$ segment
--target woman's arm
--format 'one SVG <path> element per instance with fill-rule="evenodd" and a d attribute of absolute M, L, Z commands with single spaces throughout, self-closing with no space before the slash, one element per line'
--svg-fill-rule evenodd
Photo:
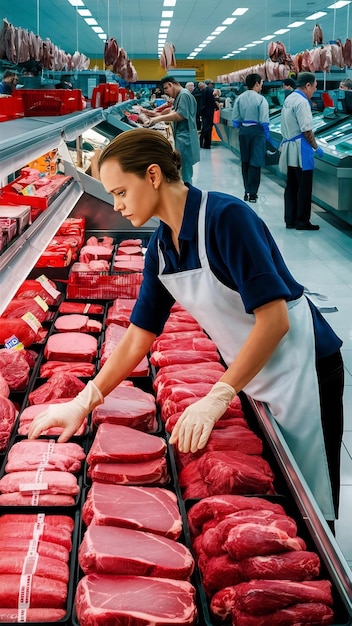
<path fill-rule="evenodd" d="M 64 442 L 73 436 L 89 413 L 97 406 L 103 402 L 105 397 L 123 380 L 129 375 L 149 350 L 156 336 L 156 335 L 131 324 L 123 338 L 115 348 L 100 371 L 94 379 L 88 383 L 84 389 L 71 401 L 64 403 L 50 405 L 34 419 L 29 428 L 28 437 L 33 440 L 38 437 L 45 431 L 53 427 L 63 427 L 63 432 L 57 441 Z"/>

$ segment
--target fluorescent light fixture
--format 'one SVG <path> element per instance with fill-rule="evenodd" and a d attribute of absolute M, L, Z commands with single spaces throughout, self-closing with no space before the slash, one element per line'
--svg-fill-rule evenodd
<path fill-rule="evenodd" d="M 92 15 L 92 13 L 87 9 L 77 9 L 77 12 L 83 17 L 93 16 Z"/>
<path fill-rule="evenodd" d="M 176 0 L 164 0 L 163 5 L 164 6 L 175 6 L 176 4 Z"/>
<path fill-rule="evenodd" d="M 280 29 L 276 31 L 274 31 L 274 34 L 280 35 L 289 32 L 289 30 L 287 27 L 286 29 L 282 28 L 283 29 Z"/>
<path fill-rule="evenodd" d="M 254 41 L 251 43 L 255 44 L 259 44 L 263 42 L 260 40 L 253 40 Z"/>
<path fill-rule="evenodd" d="M 207 44 L 201 43 L 202 44 L 198 44 L 200 45 L 197 47 L 202 48 L 206 47 Z"/>
<path fill-rule="evenodd" d="M 169 20 L 162 20 L 160 23 L 160 27 L 170 27 L 171 23 L 171 21 Z"/>
<path fill-rule="evenodd" d="M 203 49 L 202 48 L 198 46 L 198 47 L 194 49 L 194 51 L 199 52 Z"/>
<path fill-rule="evenodd" d="M 88 25 L 92 26 L 93 25 L 98 25 L 98 23 L 95 18 L 91 18 L 87 17 L 89 18 L 84 18 L 84 19 Z"/>
<path fill-rule="evenodd" d="M 240 50 L 237 50 L 232 52 L 233 55 L 241 53 L 240 52 Z"/>
<path fill-rule="evenodd" d="M 209 42 L 215 39 L 216 37 L 211 35 L 207 37 L 204 41 Z"/>
<path fill-rule="evenodd" d="M 159 33 L 165 33 L 167 34 L 169 30 L 168 28 L 160 28 L 159 31 Z"/>
<path fill-rule="evenodd" d="M 268 35 L 264 37 L 263 36 L 262 41 L 265 41 L 273 39 L 276 36 L 274 35 Z"/>
<path fill-rule="evenodd" d="M 328 14 L 325 12 L 319 11 L 321 12 L 317 12 L 305 18 L 307 20 L 315 20 L 320 18 Z"/>
<path fill-rule="evenodd" d="M 340 0 L 338 1 L 327 7 L 327 8 L 332 9 L 337 9 L 342 8 L 347 5 L 350 4 L 351 0 Z"/>
<path fill-rule="evenodd" d="M 84 6 L 84 4 L 82 0 L 68 0 L 69 3 L 73 6 Z"/>
<path fill-rule="evenodd" d="M 227 27 L 225 26 L 220 26 L 216 28 L 213 32 L 218 33 L 220 33 L 224 31 L 224 29 L 225 31 Z"/>
<path fill-rule="evenodd" d="M 257 45 L 253 43 L 248 43 L 250 44 L 246 44 L 245 47 L 245 48 L 254 47 Z"/>
<path fill-rule="evenodd" d="M 105 40 L 107 39 L 107 35 L 104 33 L 99 33 L 98 36 L 100 39 Z"/>
<path fill-rule="evenodd" d="M 288 28 L 295 28 L 303 25 L 306 22 L 297 21 L 295 22 L 294 22 L 288 25 Z"/>
<path fill-rule="evenodd" d="M 159 35 L 158 37 L 158 41 L 163 41 L 165 42 L 167 38 L 167 36 L 165 35 Z"/>
<path fill-rule="evenodd" d="M 172 18 L 174 13 L 173 11 L 162 11 L 161 17 L 164 18 Z"/>
<path fill-rule="evenodd" d="M 231 14 L 234 16 L 238 16 L 242 15 L 248 11 L 248 8 L 238 8 Z"/>
<path fill-rule="evenodd" d="M 98 26 L 93 26 L 92 29 L 94 32 L 99 33 L 103 33 L 103 31 L 102 27 Z"/>
<path fill-rule="evenodd" d="M 228 18 L 223 21 L 222 24 L 226 25 L 230 25 L 234 23 L 234 20 L 235 22 L 237 18 L 233 17 L 235 18 Z"/>
<path fill-rule="evenodd" d="M 241 51 L 247 51 L 247 48 L 243 47 L 242 47 L 237 50 Z"/>

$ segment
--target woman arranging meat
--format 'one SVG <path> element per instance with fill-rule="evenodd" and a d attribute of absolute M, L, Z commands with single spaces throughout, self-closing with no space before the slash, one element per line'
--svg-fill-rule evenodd
<path fill-rule="evenodd" d="M 315 307 L 303 294 L 303 288 L 291 275 L 266 225 L 244 202 L 227 194 L 201 191 L 182 182 L 180 178 L 180 156 L 159 132 L 147 128 L 119 134 L 102 152 L 99 162 L 101 179 L 105 188 L 114 197 L 114 208 L 138 228 L 154 217 L 160 219 L 160 225 L 152 237 L 146 254 L 144 278 L 138 299 L 131 315 L 131 323 L 125 335 L 98 374 L 75 399 L 59 407 L 51 406 L 33 422 L 29 435 L 33 439 L 50 426 L 58 425 L 65 428 L 60 441 L 67 441 L 87 414 L 131 372 L 149 350 L 156 336 L 160 334 L 172 307 L 176 300 L 192 314 L 215 342 L 228 368 L 208 394 L 185 410 L 174 428 L 170 441 L 183 452 L 194 451 L 205 446 L 214 425 L 240 389 L 253 398 L 267 403 L 319 505 L 327 520 L 333 520 L 338 511 L 339 467 L 342 424 L 343 365 L 340 351 L 341 341 Z"/>

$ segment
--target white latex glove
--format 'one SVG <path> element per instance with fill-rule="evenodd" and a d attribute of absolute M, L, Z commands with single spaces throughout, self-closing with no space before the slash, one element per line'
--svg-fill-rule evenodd
<path fill-rule="evenodd" d="M 29 428 L 28 435 L 28 439 L 35 439 L 41 435 L 41 433 L 52 427 L 61 427 L 64 429 L 57 442 L 64 442 L 68 441 L 81 425 L 84 419 L 95 407 L 104 402 L 104 398 L 100 391 L 92 381 L 89 381 L 84 389 L 72 400 L 66 403 L 48 405 L 48 408 L 36 416 Z"/>
<path fill-rule="evenodd" d="M 224 413 L 230 403 L 236 395 L 235 389 L 226 383 L 218 382 L 212 388 L 208 394 L 203 398 L 187 407 L 178 420 L 173 429 L 169 442 L 172 444 L 177 444 L 178 450 L 183 453 L 194 452 L 205 447 L 215 424 Z"/>

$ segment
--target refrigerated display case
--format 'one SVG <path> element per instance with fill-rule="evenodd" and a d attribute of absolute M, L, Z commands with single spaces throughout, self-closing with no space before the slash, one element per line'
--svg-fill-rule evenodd
<path fill-rule="evenodd" d="M 347 119 L 349 115 L 341 113 L 337 114 L 332 117 L 324 117 L 323 112 L 313 112 L 313 130 L 315 134 L 319 137 L 321 133 L 327 130 L 340 124 Z M 279 114 L 274 116 L 275 117 L 270 118 L 269 125 L 271 138 L 275 146 L 279 146 L 282 139 L 281 130 L 281 111 Z"/>

